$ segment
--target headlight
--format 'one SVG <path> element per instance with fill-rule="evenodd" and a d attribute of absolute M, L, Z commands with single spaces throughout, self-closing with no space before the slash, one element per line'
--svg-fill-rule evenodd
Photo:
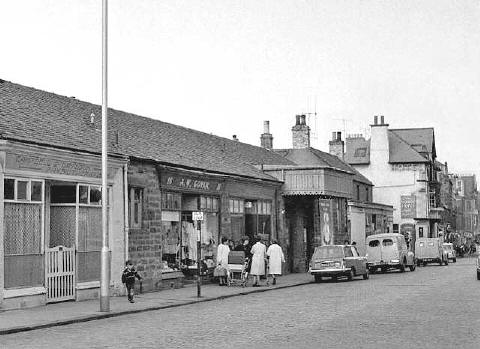
<path fill-rule="evenodd" d="M 341 268 L 342 264 L 341 262 L 335 262 L 335 264 L 334 264 L 336 268 Z"/>

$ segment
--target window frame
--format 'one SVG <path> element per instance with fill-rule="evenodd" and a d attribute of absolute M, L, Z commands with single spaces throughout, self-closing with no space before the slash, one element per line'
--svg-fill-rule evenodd
<path fill-rule="evenodd" d="M 137 187 L 131 186 L 129 189 L 129 228 L 136 229 L 142 229 L 143 215 L 144 187 Z M 140 194 L 140 197 L 138 201 L 135 201 L 135 191 L 138 190 Z M 137 222 L 135 222 L 135 204 L 138 204 L 137 209 Z"/>
<path fill-rule="evenodd" d="M 35 178 L 29 178 L 10 176 L 4 176 L 4 186 L 5 184 L 5 180 L 14 180 L 14 199 L 6 199 L 4 196 L 4 203 L 24 203 L 41 204 L 45 204 L 45 182 L 43 179 Z M 41 201 L 32 200 L 32 182 L 37 182 L 41 183 L 42 188 L 41 189 Z M 18 199 L 18 181 L 23 182 L 27 182 L 26 193 L 26 199 Z"/>

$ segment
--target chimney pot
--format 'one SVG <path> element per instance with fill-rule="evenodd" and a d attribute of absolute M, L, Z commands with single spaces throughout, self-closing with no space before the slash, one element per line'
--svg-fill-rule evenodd
<path fill-rule="evenodd" d="M 381 125 L 382 125 L 386 124 L 384 122 L 384 117 L 382 114 L 381 119 Z"/>
<path fill-rule="evenodd" d="M 264 133 L 266 134 L 270 133 L 269 128 L 269 121 L 264 121 Z"/>
<path fill-rule="evenodd" d="M 238 141 L 237 135 L 234 135 L 232 136 L 233 140 Z"/>
<path fill-rule="evenodd" d="M 335 141 L 336 139 L 336 132 L 332 132 L 332 141 Z"/>
<path fill-rule="evenodd" d="M 296 125 L 299 125 L 300 123 L 300 115 L 296 115 Z"/>
<path fill-rule="evenodd" d="M 376 114 L 374 117 L 374 125 L 378 125 L 378 117 Z"/>
<path fill-rule="evenodd" d="M 337 141 L 341 141 L 342 140 L 341 133 L 342 132 L 337 132 Z"/>

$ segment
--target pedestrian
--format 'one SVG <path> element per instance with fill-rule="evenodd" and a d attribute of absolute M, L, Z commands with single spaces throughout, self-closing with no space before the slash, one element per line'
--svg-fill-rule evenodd
<path fill-rule="evenodd" d="M 230 249 L 228 245 L 228 240 L 226 237 L 222 237 L 219 245 L 217 249 L 217 267 L 215 268 L 214 275 L 219 277 L 219 286 L 223 286 L 226 285 L 226 278 L 228 274 L 228 257 Z"/>
<path fill-rule="evenodd" d="M 266 253 L 268 257 L 269 263 L 269 275 L 271 275 L 273 279 L 272 284 L 275 285 L 276 283 L 276 276 L 281 275 L 282 273 L 282 261 L 284 264 L 285 260 L 284 254 L 281 247 L 279 246 L 277 241 L 274 238 L 271 245 L 268 248 Z M 267 278 L 267 285 L 268 283 L 268 276 Z"/>
<path fill-rule="evenodd" d="M 137 280 L 142 280 L 142 278 L 135 269 L 132 262 L 128 259 L 125 264 L 126 264 L 126 268 L 124 270 L 122 274 L 122 283 L 125 284 L 127 291 L 127 297 L 130 303 L 134 303 L 134 294 L 135 278 L 139 279 Z"/>
<path fill-rule="evenodd" d="M 344 245 L 349 245 L 349 243 L 350 245 L 349 240 L 344 240 Z"/>
<path fill-rule="evenodd" d="M 265 275 L 266 246 L 262 243 L 260 238 L 256 237 L 255 239 L 255 243 L 251 249 L 252 258 L 252 262 L 251 266 L 250 273 L 254 278 L 254 282 L 253 287 L 259 287 L 260 277 Z"/>
<path fill-rule="evenodd" d="M 250 250 L 251 250 L 250 240 L 248 236 L 244 236 L 240 241 L 240 243 L 236 246 L 234 250 L 237 251 L 243 251 L 244 253 L 246 262 L 245 277 L 247 279 L 250 272 L 252 255 L 251 254 Z"/>

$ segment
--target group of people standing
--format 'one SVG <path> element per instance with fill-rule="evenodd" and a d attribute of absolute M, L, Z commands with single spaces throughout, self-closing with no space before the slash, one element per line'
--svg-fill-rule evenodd
<path fill-rule="evenodd" d="M 271 284 L 276 285 L 276 277 L 282 274 L 282 263 L 285 262 L 285 258 L 282 249 L 278 244 L 278 242 L 274 239 L 271 244 L 267 247 L 259 237 L 255 237 L 252 244 L 248 237 L 244 237 L 237 246 L 234 247 L 233 251 L 243 251 L 248 261 L 248 265 L 246 270 L 247 278 L 249 274 L 253 276 L 253 287 L 259 287 L 261 277 L 267 275 L 267 286 L 269 283 L 269 276 L 273 279 Z M 228 238 L 223 237 L 217 249 L 217 265 L 223 269 L 227 270 L 228 266 L 228 255 L 231 249 L 228 244 L 229 242 Z M 219 275 L 219 284 L 222 285 L 226 284 L 226 272 L 225 275 Z M 266 269 L 268 265 L 268 272 Z"/>

